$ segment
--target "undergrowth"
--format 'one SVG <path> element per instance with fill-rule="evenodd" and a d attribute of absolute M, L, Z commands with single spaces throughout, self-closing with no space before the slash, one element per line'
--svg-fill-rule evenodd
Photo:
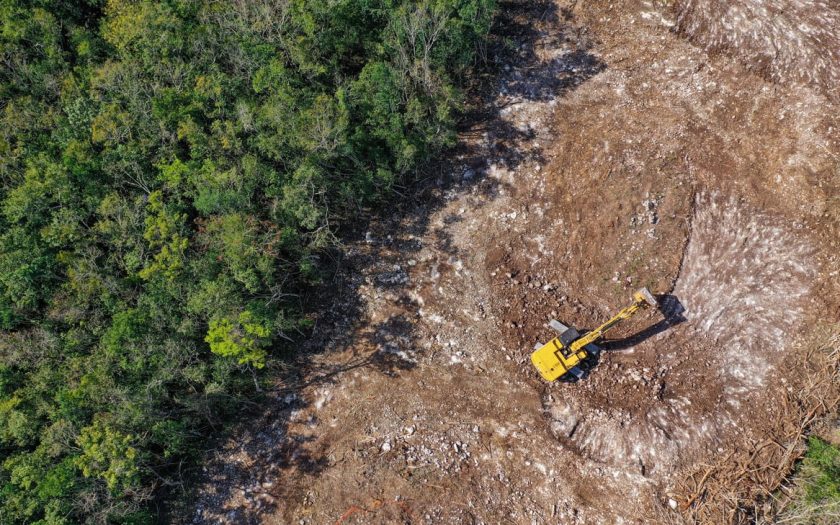
<path fill-rule="evenodd" d="M 840 523 L 840 447 L 816 437 L 811 436 L 808 442 L 808 450 L 797 468 L 794 478 L 795 498 L 787 510 L 779 519 L 778 523 L 826 525 Z"/>

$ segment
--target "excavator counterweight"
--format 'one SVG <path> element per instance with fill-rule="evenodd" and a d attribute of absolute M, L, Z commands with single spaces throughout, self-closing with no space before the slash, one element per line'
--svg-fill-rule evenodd
<path fill-rule="evenodd" d="M 573 327 L 568 327 L 553 319 L 548 325 L 560 335 L 545 344 L 537 344 L 531 356 L 532 362 L 544 379 L 548 381 L 553 381 L 567 374 L 571 374 L 579 378 L 584 374 L 577 365 L 590 355 L 596 355 L 602 350 L 595 343 L 610 329 L 622 321 L 631 317 L 640 309 L 650 306 L 656 307 L 658 303 L 652 293 L 645 287 L 633 293 L 633 303 L 620 311 L 610 319 L 595 329 L 582 335 Z"/>

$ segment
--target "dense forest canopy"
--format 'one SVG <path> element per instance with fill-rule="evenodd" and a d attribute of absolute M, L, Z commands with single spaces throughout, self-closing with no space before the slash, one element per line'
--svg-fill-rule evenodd
<path fill-rule="evenodd" d="M 237 398 L 254 386 L 254 373 L 306 332 L 307 318 L 295 297 L 318 279 L 318 253 L 331 245 L 340 227 L 387 198 L 392 187 L 420 163 L 454 142 L 454 126 L 463 97 L 459 80 L 468 76 L 493 18 L 494 0 L 168 0 L 159 2 L 119 0 L 0 0 L 0 329 L 0 523 L 147 523 L 156 520 L 150 504 L 157 490 L 175 482 L 196 458 L 199 445 L 237 407 Z"/>

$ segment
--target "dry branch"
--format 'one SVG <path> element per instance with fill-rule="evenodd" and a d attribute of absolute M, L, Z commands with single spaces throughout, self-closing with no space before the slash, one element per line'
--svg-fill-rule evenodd
<path fill-rule="evenodd" d="M 708 524 L 728 523 L 734 525 L 772 522 L 790 500 L 782 490 L 783 499 L 776 498 L 773 493 L 781 488 L 793 470 L 795 464 L 804 452 L 806 434 L 815 422 L 836 412 L 840 399 L 840 386 L 838 370 L 840 363 L 840 329 L 834 327 L 807 346 L 803 356 L 811 366 L 802 382 L 801 388 L 791 388 L 781 400 L 781 417 L 768 428 L 766 436 L 746 449 L 733 452 L 712 465 L 696 465 L 686 473 L 676 492 L 680 510 L 689 523 Z"/>

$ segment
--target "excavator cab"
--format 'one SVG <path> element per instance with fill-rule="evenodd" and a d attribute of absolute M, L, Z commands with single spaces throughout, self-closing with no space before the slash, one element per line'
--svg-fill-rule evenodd
<path fill-rule="evenodd" d="M 561 331 L 559 338 L 564 348 L 568 348 L 574 341 L 580 338 L 581 335 L 573 326 Z"/>
<path fill-rule="evenodd" d="M 574 327 L 568 327 L 553 319 L 548 325 L 560 335 L 547 343 L 535 345 L 535 350 L 531 355 L 532 362 L 544 379 L 550 382 L 569 374 L 581 379 L 584 374 L 578 365 L 590 355 L 596 356 L 603 350 L 594 343 L 603 337 L 604 333 L 621 321 L 634 315 L 639 309 L 649 306 L 657 306 L 656 297 L 646 288 L 642 288 L 633 294 L 634 302 L 599 327 L 583 335 L 578 332 Z"/>
<path fill-rule="evenodd" d="M 531 358 L 534 365 L 546 381 L 553 381 L 570 373 L 579 379 L 583 376 L 583 372 L 578 366 L 590 353 L 594 355 L 600 352 L 601 348 L 594 344 L 590 344 L 587 348 L 576 351 L 572 351 L 572 344 L 582 336 L 574 327 L 568 327 L 553 319 L 549 325 L 560 335 L 544 345 L 537 344 Z"/>

